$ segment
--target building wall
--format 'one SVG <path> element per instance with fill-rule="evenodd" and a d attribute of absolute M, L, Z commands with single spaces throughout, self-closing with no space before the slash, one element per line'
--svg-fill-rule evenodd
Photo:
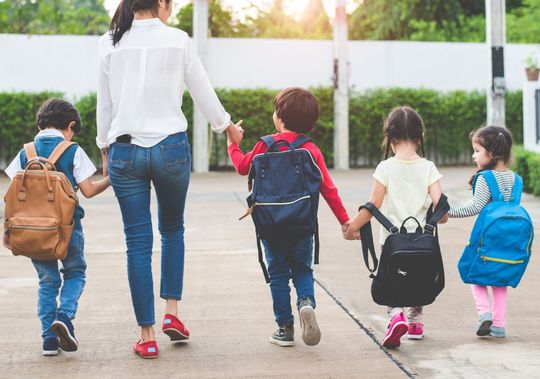
<path fill-rule="evenodd" d="M 350 82 L 353 89 L 360 91 L 372 88 L 390 87 L 429 88 L 439 90 L 483 90 L 489 85 L 489 67 L 488 48 L 485 44 L 475 43 L 406 42 L 390 41 L 349 41 L 348 46 L 350 66 Z M 263 87 L 279 89 L 288 86 L 332 86 L 333 62 L 332 41 L 261 39 L 242 39 L 214 38 L 209 41 L 208 68 L 215 88 L 252 88 Z M 58 90 L 73 98 L 83 96 L 96 90 L 98 57 L 97 52 L 98 36 L 57 36 L 0 34 L 0 91 L 27 91 Z M 540 45 L 508 44 L 505 53 L 505 66 L 508 89 L 521 89 L 525 81 L 523 59 L 532 52 L 540 52 Z"/>

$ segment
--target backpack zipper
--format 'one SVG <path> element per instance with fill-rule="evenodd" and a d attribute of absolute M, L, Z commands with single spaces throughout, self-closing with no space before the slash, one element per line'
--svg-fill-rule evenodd
<path fill-rule="evenodd" d="M 477 252 L 479 252 L 481 247 L 482 247 L 483 242 L 483 238 L 487 230 L 491 225 L 497 221 L 499 220 L 497 219 L 493 221 L 484 229 L 484 231 L 480 238 L 479 245 L 477 249 Z M 533 237 L 533 225 L 529 222 L 531 229 L 530 237 L 527 246 L 526 251 L 529 255 L 531 252 L 530 247 Z M 523 219 L 527 221 L 528 221 L 526 218 L 522 217 L 513 217 L 505 216 L 501 218 L 518 219 Z"/>
<path fill-rule="evenodd" d="M 524 262 L 524 260 L 510 260 L 498 258 L 496 258 L 485 256 L 481 256 L 479 257 L 485 261 L 491 261 L 503 263 L 512 264 L 520 264 Z"/>
<path fill-rule="evenodd" d="M 44 226 L 35 226 L 15 225 L 10 225 L 9 228 L 12 229 L 31 230 L 36 230 L 47 231 L 54 230 L 58 229 L 58 227 L 50 226 L 52 227 Z"/>
<path fill-rule="evenodd" d="M 308 195 L 307 195 L 294 200 L 295 201 L 276 203 L 267 203 L 257 202 L 247 209 L 246 213 L 239 218 L 239 220 L 241 220 L 253 213 L 255 207 L 258 206 L 276 206 L 289 205 L 297 202 L 301 200 L 309 199 L 312 196 Z"/>

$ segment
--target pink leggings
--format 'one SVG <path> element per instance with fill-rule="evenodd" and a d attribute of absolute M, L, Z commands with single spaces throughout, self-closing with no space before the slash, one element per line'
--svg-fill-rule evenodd
<path fill-rule="evenodd" d="M 472 294 L 476 304 L 476 308 L 479 315 L 490 312 L 492 313 L 493 326 L 504 327 L 507 302 L 507 287 L 492 287 L 493 299 L 493 304 L 491 307 L 487 286 L 471 285 Z"/>

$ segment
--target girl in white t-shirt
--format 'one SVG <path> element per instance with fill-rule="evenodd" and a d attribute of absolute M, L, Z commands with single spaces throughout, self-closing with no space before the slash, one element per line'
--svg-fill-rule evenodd
<path fill-rule="evenodd" d="M 413 216 L 424 226 L 427 212 L 430 201 L 435 207 L 441 196 L 441 189 L 439 181 L 441 176 L 433 162 L 419 156 L 417 152 L 419 145 L 423 156 L 424 152 L 424 123 L 420 115 L 413 108 L 406 106 L 401 106 L 393 109 L 386 118 L 383 129 L 384 133 L 383 145 L 385 149 L 385 160 L 379 163 L 373 175 L 374 180 L 370 200 L 395 225 L 401 225 L 407 217 Z M 407 308 L 407 319 L 402 308 L 388 307 L 387 311 L 390 321 L 383 343 L 383 347 L 392 348 L 400 347 L 400 338 L 408 332 L 408 339 L 423 339 L 422 306 Z M 345 239 L 354 240 L 359 238 L 359 230 L 373 217 L 367 210 L 363 209 L 355 217 L 345 234 Z M 389 233 L 381 227 L 381 246 Z M 406 225 L 409 232 L 414 232 L 417 223 L 411 223 Z M 439 222 L 446 222 L 446 216 Z M 394 155 L 389 158 L 391 150 Z"/>

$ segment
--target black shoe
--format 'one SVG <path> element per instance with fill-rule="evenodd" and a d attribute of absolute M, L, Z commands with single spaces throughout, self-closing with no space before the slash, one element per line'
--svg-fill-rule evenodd
<path fill-rule="evenodd" d="M 312 302 L 306 298 L 301 300 L 298 304 L 298 308 L 301 328 L 302 328 L 302 337 L 305 344 L 309 346 L 313 346 L 318 344 L 321 338 L 321 333 L 316 320 L 315 315 L 314 308 Z"/>
<path fill-rule="evenodd" d="M 280 346 L 294 346 L 294 326 L 292 323 L 291 325 L 281 326 L 279 328 L 274 334 L 270 336 L 270 342 Z"/>
<path fill-rule="evenodd" d="M 43 347 L 42 354 L 44 356 L 54 356 L 58 355 L 59 351 L 59 339 L 56 337 L 49 337 L 44 339 L 42 349 Z"/>
<path fill-rule="evenodd" d="M 74 328 L 70 319 L 65 315 L 63 313 L 59 313 L 56 318 L 51 327 L 52 331 L 60 338 L 60 345 L 61 349 L 67 352 L 77 351 L 78 347 L 78 343 L 75 337 L 74 332 Z"/>

